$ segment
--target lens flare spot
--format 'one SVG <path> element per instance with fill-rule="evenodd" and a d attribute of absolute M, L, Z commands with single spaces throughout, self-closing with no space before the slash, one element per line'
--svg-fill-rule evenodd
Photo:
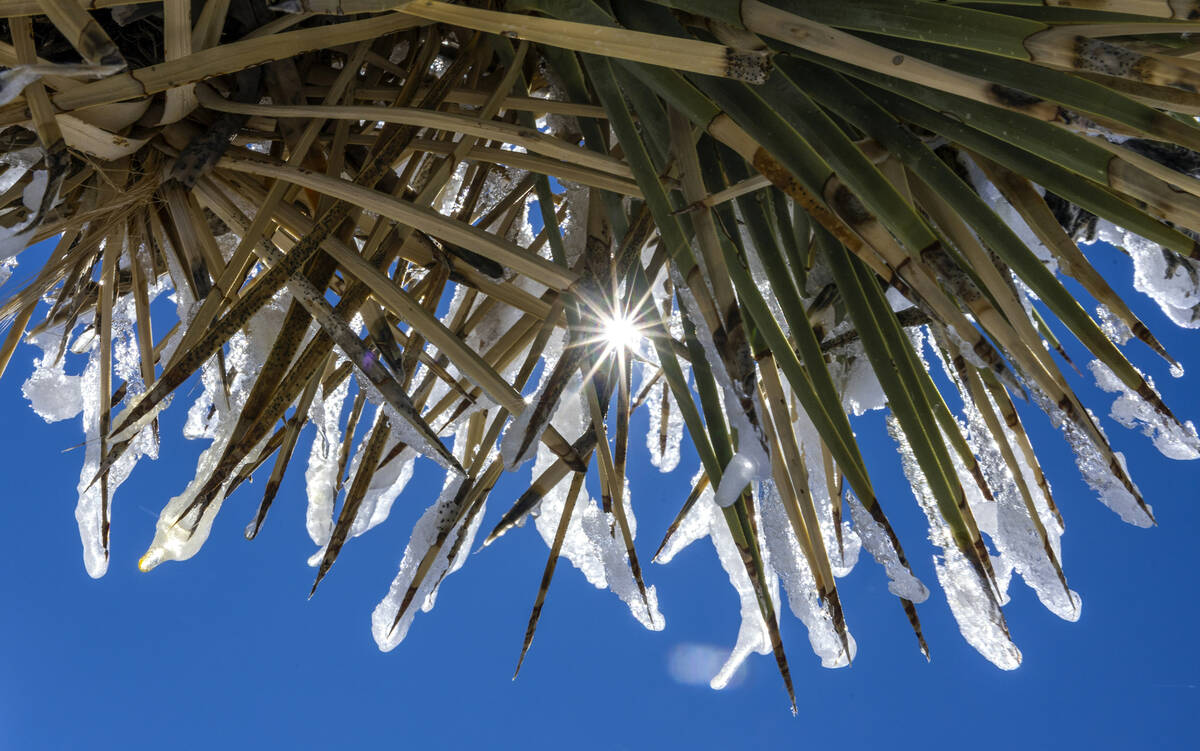
<path fill-rule="evenodd" d="M 613 350 L 623 350 L 635 347 L 641 337 L 639 327 L 633 320 L 622 314 L 617 314 L 603 321 L 602 330 L 602 335 L 609 348 Z"/>

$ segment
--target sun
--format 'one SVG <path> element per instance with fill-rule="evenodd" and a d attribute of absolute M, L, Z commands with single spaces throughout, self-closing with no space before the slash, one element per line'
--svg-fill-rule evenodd
<path fill-rule="evenodd" d="M 601 336 L 611 351 L 623 351 L 636 347 L 642 335 L 638 324 L 624 313 L 619 312 L 605 318 L 601 322 Z"/>

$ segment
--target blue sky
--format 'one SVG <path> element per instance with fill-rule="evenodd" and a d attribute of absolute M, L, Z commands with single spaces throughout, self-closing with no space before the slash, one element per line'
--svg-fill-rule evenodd
<path fill-rule="evenodd" d="M 753 656 L 742 685 L 722 692 L 679 684 L 667 672 L 671 650 L 691 642 L 731 648 L 738 626 L 737 598 L 708 543 L 691 546 L 667 566 L 647 566 L 668 625 L 664 632 L 645 632 L 611 593 L 595 590 L 568 564 L 559 567 L 531 652 L 516 683 L 510 680 L 547 551 L 532 527 L 515 530 L 446 580 L 433 612 L 418 616 L 408 637 L 393 653 L 379 653 L 370 634 L 370 612 L 391 582 L 415 518 L 436 498 L 442 476 L 423 464 L 382 527 L 350 542 L 312 601 L 301 464 L 292 468 L 261 535 L 249 543 L 240 534 L 258 502 L 263 477 L 226 502 L 209 542 L 193 560 L 140 574 L 135 564 L 151 538 L 158 509 L 190 479 L 201 445 L 168 437 L 162 459 L 142 462 L 113 502 L 112 564 L 106 578 L 94 582 L 84 573 L 73 514 L 82 435 L 77 419 L 47 426 L 19 396 L 34 350 L 21 348 L 0 385 L 0 465 L 5 473 L 3 506 L 7 572 L 0 587 L 0 749 L 277 747 L 314 748 L 335 743 L 413 747 L 642 748 L 862 747 L 1089 748 L 1197 748 L 1195 716 L 1200 707 L 1200 649 L 1194 635 L 1200 613 L 1192 559 L 1199 527 L 1200 464 L 1165 460 L 1145 439 L 1107 420 L 1106 427 L 1160 521 L 1160 527 L 1144 531 L 1123 524 L 1080 482 L 1066 446 L 1042 418 L 1026 410 L 1027 421 L 1068 526 L 1062 543 L 1067 577 L 1084 602 L 1080 622 L 1064 623 L 1043 609 L 1029 589 L 1015 580 L 1006 614 L 1025 663 L 1013 673 L 995 669 L 963 641 L 939 590 L 919 609 L 934 658 L 926 665 L 882 572 L 866 555 L 839 587 L 859 650 L 851 669 L 823 670 L 809 650 L 803 626 L 788 614 L 782 624 L 801 712 L 793 719 L 771 657 Z M 1200 338 L 1172 326 L 1151 302 L 1131 292 L 1129 260 L 1108 247 L 1090 251 L 1098 267 L 1191 373 L 1177 381 L 1137 342 L 1128 347 L 1134 362 L 1150 373 L 1178 414 L 1199 421 Z M 878 412 L 855 424 L 882 499 L 922 580 L 935 583 L 922 521 Z M 639 440 L 630 459 L 639 551 L 647 558 L 683 499 L 697 460 L 686 452 L 679 471 L 665 477 L 652 470 Z M 527 469 L 493 491 L 486 528 L 523 488 Z M 1085 403 L 1104 415 L 1112 398 L 1075 379 Z M 184 409 L 176 405 L 164 419 L 163 436 L 179 436 Z M 11 285 L 33 271 L 23 265 Z"/>

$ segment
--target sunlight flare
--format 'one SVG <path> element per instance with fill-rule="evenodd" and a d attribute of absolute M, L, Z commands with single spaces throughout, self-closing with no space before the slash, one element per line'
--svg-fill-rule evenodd
<path fill-rule="evenodd" d="M 610 351 L 623 351 L 635 348 L 642 336 L 641 329 L 635 320 L 623 312 L 618 312 L 602 321 L 602 337 Z"/>

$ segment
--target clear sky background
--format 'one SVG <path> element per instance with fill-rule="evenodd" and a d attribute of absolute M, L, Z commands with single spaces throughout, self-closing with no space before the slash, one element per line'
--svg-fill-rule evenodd
<path fill-rule="evenodd" d="M 668 624 L 665 632 L 645 632 L 613 594 L 593 589 L 565 560 L 559 567 L 530 654 L 516 683 L 510 680 L 548 550 L 531 526 L 515 530 L 446 579 L 433 612 L 419 614 L 406 641 L 390 654 L 379 653 L 370 634 L 370 614 L 394 576 L 414 521 L 437 496 L 442 476 L 426 461 L 396 503 L 388 523 L 349 543 L 312 601 L 305 599 L 315 573 L 304 562 L 314 550 L 304 530 L 303 466 L 312 429 L 308 429 L 267 523 L 254 543 L 241 536 L 259 500 L 265 475 L 226 502 L 207 545 L 194 559 L 139 574 L 135 563 L 150 541 L 159 509 L 189 481 L 203 445 L 178 439 L 186 407 L 177 403 L 165 414 L 163 458 L 142 462 L 114 499 L 111 570 L 96 582 L 84 573 L 73 512 L 83 437 L 78 419 L 47 426 L 19 395 L 36 349 L 21 347 L 0 386 L 0 513 L 5 563 L 0 588 L 0 750 L 41 749 L 410 747 L 415 748 L 974 748 L 1200 749 L 1200 655 L 1195 561 L 1200 525 L 1200 462 L 1176 463 L 1157 454 L 1148 440 L 1106 419 L 1105 426 L 1161 523 L 1148 531 L 1124 525 L 1081 483 L 1065 443 L 1039 414 L 1026 409 L 1024 416 L 1067 522 L 1062 553 L 1070 586 L 1083 597 L 1082 617 L 1072 625 L 1043 610 L 1031 590 L 1015 578 L 1006 615 L 1025 662 L 1013 673 L 997 670 L 963 641 L 936 582 L 922 520 L 878 411 L 854 424 L 878 489 L 918 574 L 934 591 L 920 611 L 933 659 L 927 665 L 881 570 L 866 554 L 839 586 L 859 652 L 852 668 L 825 671 L 811 653 L 803 626 L 788 613 L 782 625 L 801 711 L 793 718 L 771 656 L 752 656 L 741 685 L 721 692 L 676 682 L 666 669 L 673 649 L 692 643 L 732 648 L 738 627 L 737 598 L 707 541 L 694 544 L 668 565 L 646 567 Z M 1200 334 L 1176 329 L 1150 301 L 1132 292 L 1130 261 L 1113 249 L 1096 247 L 1089 255 L 1190 372 L 1178 381 L 1138 342 L 1126 348 L 1181 416 L 1200 421 Z M 641 555 L 647 559 L 682 502 L 698 460 L 687 451 L 677 473 L 662 477 L 649 464 L 642 440 L 632 441 L 631 476 Z M 485 531 L 525 486 L 528 468 L 502 482 L 491 495 Z M 1112 398 L 1075 378 L 1083 401 L 1105 417 Z M 36 269 L 24 264 L 1 294 L 9 294 Z M 647 430 L 644 413 L 633 423 L 639 437 Z M 1063 338 L 1082 367 L 1085 354 Z"/>

